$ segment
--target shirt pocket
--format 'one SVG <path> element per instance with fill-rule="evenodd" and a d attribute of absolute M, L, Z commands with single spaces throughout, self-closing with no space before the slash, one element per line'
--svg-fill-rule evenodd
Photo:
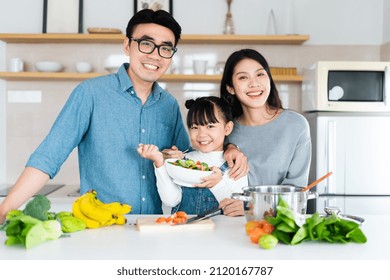
<path fill-rule="evenodd" d="M 161 149 L 170 148 L 173 144 L 173 140 L 175 136 L 174 133 L 174 127 L 165 123 L 156 123 L 156 128 L 151 135 L 155 141 L 155 145 L 156 145 Z"/>

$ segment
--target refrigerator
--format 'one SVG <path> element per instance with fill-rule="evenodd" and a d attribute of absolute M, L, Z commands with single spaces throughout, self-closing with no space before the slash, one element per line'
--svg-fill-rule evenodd
<path fill-rule="evenodd" d="M 309 182 L 313 182 L 330 171 L 334 173 L 325 180 L 317 185 L 315 189 L 320 196 L 308 206 L 308 212 L 316 212 L 323 213 L 326 206 L 335 206 L 340 208 L 341 213 L 358 215 L 377 214 L 390 214 L 390 113 L 323 112 L 309 112 L 304 114 L 308 121 L 310 126 L 312 142 L 312 162 L 310 170 Z"/>

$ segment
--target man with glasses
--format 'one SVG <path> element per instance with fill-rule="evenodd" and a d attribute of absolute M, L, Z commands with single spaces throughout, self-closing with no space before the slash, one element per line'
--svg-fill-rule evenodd
<path fill-rule="evenodd" d="M 86 80 L 75 88 L 47 136 L 29 159 L 24 170 L 10 193 L 0 206 L 0 224 L 9 210 L 18 208 L 46 184 L 48 180 L 55 176 L 63 163 L 76 146 L 78 150 L 81 195 L 91 189 L 97 190 L 99 200 L 106 202 L 117 201 L 131 205 L 133 214 L 162 214 L 162 204 L 158 194 L 152 161 L 140 157 L 136 149 L 139 143 L 152 143 L 163 149 L 170 149 L 178 154 L 182 151 L 188 149 L 190 145 L 187 133 L 183 125 L 178 103 L 173 96 L 160 87 L 156 81 L 166 72 L 176 51 L 176 46 L 181 36 L 181 27 L 168 12 L 163 11 L 141 10 L 129 20 L 123 47 L 125 54 L 129 56 L 130 63 L 124 63 L 119 69 L 117 73 Z M 236 167 L 237 175 L 244 169 Z"/>

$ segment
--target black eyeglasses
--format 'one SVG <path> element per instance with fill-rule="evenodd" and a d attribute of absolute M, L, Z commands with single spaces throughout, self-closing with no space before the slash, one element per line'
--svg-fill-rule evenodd
<path fill-rule="evenodd" d="M 151 41 L 145 39 L 141 39 L 131 38 L 129 39 L 138 43 L 138 50 L 143 53 L 148 54 L 152 53 L 155 49 L 156 48 L 158 49 L 158 53 L 162 58 L 166 58 L 167 59 L 172 58 L 175 53 L 178 50 L 175 47 L 167 45 L 157 45 Z"/>

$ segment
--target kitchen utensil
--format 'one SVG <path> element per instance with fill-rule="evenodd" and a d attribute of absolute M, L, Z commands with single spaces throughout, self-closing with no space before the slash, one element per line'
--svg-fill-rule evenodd
<path fill-rule="evenodd" d="M 327 207 L 325 207 L 325 214 L 326 216 L 330 216 L 333 214 L 343 219 L 350 220 L 362 225 L 365 221 L 363 218 L 356 216 L 345 214 L 340 214 L 341 210 L 339 207 L 329 206 Z"/>
<path fill-rule="evenodd" d="M 199 220 L 195 222 L 187 224 L 184 224 L 180 226 L 175 226 L 169 223 L 156 223 L 157 217 L 149 217 L 145 218 L 137 218 L 136 225 L 137 229 L 141 232 L 156 233 L 158 234 L 162 232 L 172 232 L 189 231 L 206 230 L 210 230 L 215 229 L 215 223 L 210 219 Z"/>
<path fill-rule="evenodd" d="M 328 172 L 328 173 L 315 181 L 307 186 L 307 187 L 301 189 L 302 192 L 304 192 L 310 189 L 322 181 L 327 178 L 334 173 L 330 172 Z"/>
<path fill-rule="evenodd" d="M 289 205 L 290 209 L 300 214 L 306 214 L 307 200 L 317 198 L 319 193 L 310 191 L 302 192 L 300 187 L 288 185 L 265 185 L 263 186 L 248 186 L 243 188 L 243 194 L 239 193 L 233 193 L 232 198 L 244 201 L 244 210 L 247 221 L 254 220 L 262 220 L 266 216 L 276 216 L 278 201 L 282 199 Z"/>
<path fill-rule="evenodd" d="M 161 151 L 163 154 L 165 159 L 169 158 L 173 158 L 171 153 L 173 152 L 176 153 L 179 151 L 173 151 L 170 149 L 165 149 Z M 187 152 L 192 151 L 192 148 L 189 148 L 181 152 L 183 154 L 183 158 L 181 159 L 187 160 L 187 159 L 185 155 Z"/>
<path fill-rule="evenodd" d="M 187 219 L 186 223 L 178 224 L 176 225 L 183 225 L 192 223 L 198 221 L 204 220 L 212 217 L 215 216 L 223 214 L 223 210 L 219 208 L 215 208 L 215 209 L 210 210 L 203 213 L 197 215 L 197 216 Z"/>

